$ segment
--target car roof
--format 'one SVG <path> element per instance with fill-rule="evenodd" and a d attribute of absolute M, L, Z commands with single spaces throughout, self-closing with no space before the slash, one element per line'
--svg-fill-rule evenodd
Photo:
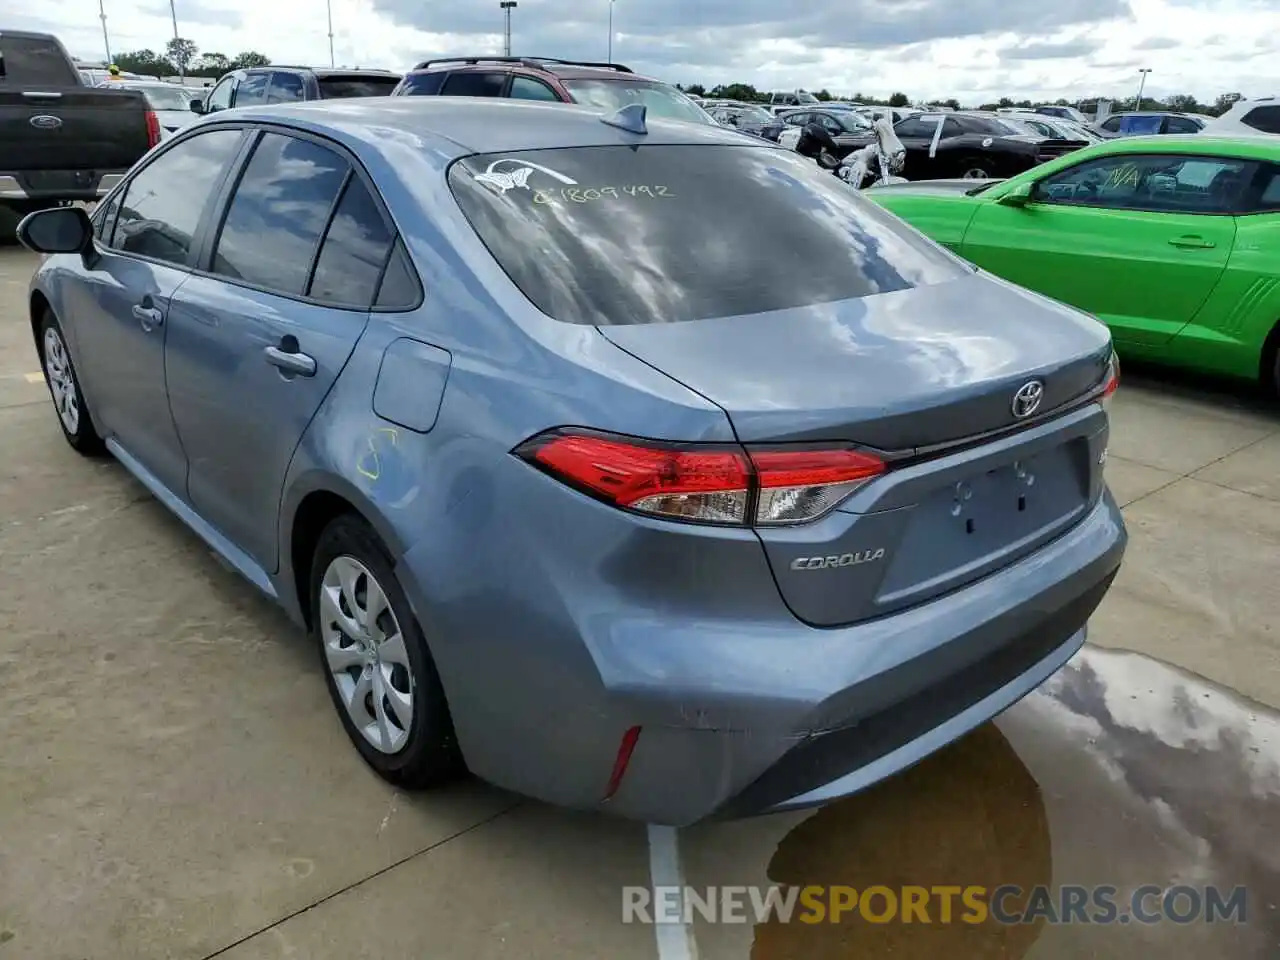
<path fill-rule="evenodd" d="M 390 97 L 371 99 L 314 101 L 241 108 L 213 114 L 212 122 L 225 117 L 228 122 L 249 121 L 282 123 L 333 138 L 360 152 L 402 149 L 405 141 L 417 140 L 420 147 L 452 158 L 465 155 L 567 147 L 636 144 L 637 136 L 601 121 L 607 115 L 596 108 L 571 104 L 489 98 L 453 97 Z M 709 144 L 744 145 L 743 134 L 718 125 L 650 118 L 645 142 L 671 144 Z"/>
<path fill-rule="evenodd" d="M 1263 134 L 1256 136 L 1220 136 L 1207 132 L 1202 133 L 1124 137 L 1104 141 L 1088 148 L 1090 157 L 1113 154 L 1189 153 L 1280 162 L 1280 139 Z"/>

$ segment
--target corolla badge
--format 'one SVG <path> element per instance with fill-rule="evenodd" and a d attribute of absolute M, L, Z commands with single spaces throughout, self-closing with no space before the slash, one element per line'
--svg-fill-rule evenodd
<path fill-rule="evenodd" d="M 799 557 L 792 561 L 790 565 L 791 570 L 802 571 L 837 568 L 863 564 L 884 558 L 885 554 L 885 548 L 877 548 L 829 556 L 807 557 Z"/>
<path fill-rule="evenodd" d="M 1032 415 L 1039 409 L 1044 393 L 1044 384 L 1038 380 L 1030 380 L 1017 390 L 1012 399 L 1011 408 L 1013 416 L 1018 419 L 1024 419 Z"/>
<path fill-rule="evenodd" d="M 29 118 L 30 125 L 38 129 L 47 130 L 57 129 L 63 126 L 63 122 L 59 117 L 50 115 L 39 115 Z"/>
<path fill-rule="evenodd" d="M 512 189 L 518 188 L 528 190 L 527 180 L 535 170 L 543 173 L 566 185 L 577 185 L 577 181 L 537 163 L 509 158 L 501 158 L 489 164 L 485 171 L 476 175 L 475 179 L 497 189 L 501 195 Z M 520 168 L 508 173 L 495 169 L 503 163 L 522 164 Z"/>

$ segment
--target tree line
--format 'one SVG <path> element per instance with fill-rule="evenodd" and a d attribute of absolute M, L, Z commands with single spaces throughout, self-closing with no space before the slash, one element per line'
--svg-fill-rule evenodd
<path fill-rule="evenodd" d="M 219 52 L 201 52 L 192 40 L 176 37 L 167 42 L 161 53 L 148 49 L 117 53 L 113 62 L 124 72 L 150 76 L 175 76 L 180 73 L 193 77 L 217 78 L 232 70 L 270 65 L 271 59 L 257 51 L 245 51 L 231 57 Z"/>
<path fill-rule="evenodd" d="M 1057 105 L 1076 107 L 1086 114 L 1095 113 L 1099 102 L 1109 100 L 1113 105 L 1113 110 L 1167 110 L 1176 112 L 1205 114 L 1215 116 L 1225 113 L 1242 95 L 1237 92 L 1220 94 L 1212 103 L 1200 103 L 1195 96 L 1188 94 L 1173 95 L 1162 99 L 1144 96 L 1139 106 L 1134 98 L 1089 97 L 1073 102 L 1061 98 L 1053 102 Z M 770 102 L 770 92 L 757 90 L 752 84 L 735 83 L 707 88 L 697 83 L 679 86 L 687 93 L 702 97 L 764 103 Z M 837 96 L 825 89 L 811 92 L 818 101 L 844 100 L 871 105 L 902 107 L 911 106 L 911 100 L 906 93 L 896 92 L 887 98 L 880 98 L 859 92 L 847 97 Z M 990 111 L 1002 108 L 1029 108 L 1045 103 L 1004 97 L 994 101 L 973 105 L 976 110 Z M 933 102 L 933 105 L 961 109 L 961 103 L 955 97 Z"/>

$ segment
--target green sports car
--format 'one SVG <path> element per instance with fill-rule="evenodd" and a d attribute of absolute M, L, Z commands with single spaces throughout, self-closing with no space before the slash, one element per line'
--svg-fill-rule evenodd
<path fill-rule="evenodd" d="M 1006 180 L 915 182 L 869 189 L 863 194 L 978 266 L 1021 285 L 1093 313 L 1110 326 L 1119 353 L 1206 372 L 1261 380 L 1268 389 L 1280 391 L 1280 137 L 1220 138 L 1201 134 L 1115 139 L 1063 156 Z"/>

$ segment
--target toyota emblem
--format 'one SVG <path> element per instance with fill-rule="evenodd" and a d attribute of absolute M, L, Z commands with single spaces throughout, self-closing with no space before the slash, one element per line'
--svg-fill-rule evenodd
<path fill-rule="evenodd" d="M 1024 419 L 1034 414 L 1040 406 L 1044 393 L 1044 384 L 1038 380 L 1030 380 L 1017 390 L 1013 397 L 1011 406 L 1013 416 L 1018 419 Z"/>

